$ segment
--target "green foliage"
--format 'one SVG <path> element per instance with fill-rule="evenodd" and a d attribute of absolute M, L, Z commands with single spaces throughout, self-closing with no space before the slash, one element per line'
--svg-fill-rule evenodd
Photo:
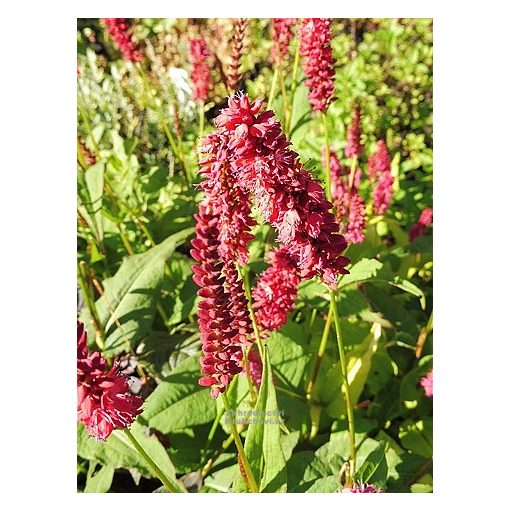
<path fill-rule="evenodd" d="M 264 351 L 264 366 L 259 394 L 252 419 L 247 431 L 245 445 L 246 457 L 261 492 L 286 492 L 287 485 L 286 464 L 284 453 L 280 441 L 280 417 L 272 375 L 271 366 L 267 349 Z M 233 488 L 242 491 L 245 483 L 239 475 Z"/>
<path fill-rule="evenodd" d="M 110 365 L 119 358 L 132 367 L 130 375 L 144 397 L 143 412 L 129 429 L 169 478 L 192 492 L 248 492 L 221 398 L 212 400 L 209 388 L 199 387 L 201 346 L 197 317 L 198 287 L 192 277 L 191 244 L 202 176 L 198 172 L 199 136 L 214 131 L 214 119 L 225 105 L 233 19 L 186 19 L 142 18 L 131 21 L 134 37 L 139 40 L 146 59 L 137 65 L 125 61 L 97 18 L 78 19 L 78 241 L 81 282 L 79 319 L 85 323 L 90 350 L 100 350 Z M 347 169 L 352 162 L 343 156 L 354 102 L 361 104 L 363 153 L 357 162 L 363 173 L 359 190 L 367 205 L 366 241 L 346 248 L 349 273 L 339 278 L 337 296 L 340 328 L 345 346 L 350 394 L 355 407 L 356 482 L 372 483 L 388 492 L 432 492 L 432 399 L 425 396 L 420 380 L 433 366 L 432 288 L 433 276 L 432 230 L 410 243 L 409 230 L 425 207 L 432 207 L 432 19 L 335 19 L 331 23 L 336 95 L 325 117 L 331 147 Z M 330 288 L 316 277 L 300 283 L 295 307 L 282 329 L 263 334 L 263 370 L 261 388 L 251 389 L 244 371 L 234 378 L 226 393 L 230 406 L 254 419 L 237 424 L 249 462 L 262 492 L 337 492 L 343 489 L 351 449 L 335 325 L 323 336 L 330 307 Z M 117 430 L 103 443 L 97 443 L 78 425 L 78 490 L 85 492 L 162 491 L 155 472 L 134 449 L 122 431 Z M 325 186 L 322 152 L 326 140 L 322 116 L 312 112 L 300 60 L 296 61 L 297 39 L 293 38 L 277 79 L 272 107 L 306 170 Z M 269 19 L 250 19 L 241 62 L 241 89 L 267 101 L 274 78 Z M 384 216 L 373 216 L 372 185 L 366 174 L 367 160 L 381 138 L 388 144 L 394 181 L 392 203 Z M 211 73 L 214 82 L 204 107 L 204 130 L 200 133 L 200 104 L 192 100 L 188 39 L 201 34 L 212 49 Z M 267 254 L 277 243 L 277 232 L 256 213 L 248 265 L 251 284 L 267 266 Z"/>

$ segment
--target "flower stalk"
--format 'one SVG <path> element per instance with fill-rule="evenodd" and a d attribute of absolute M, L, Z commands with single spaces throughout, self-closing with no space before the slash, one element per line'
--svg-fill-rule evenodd
<path fill-rule="evenodd" d="M 341 374 L 343 386 L 343 390 L 346 406 L 348 422 L 350 449 L 350 469 L 348 475 L 349 481 L 356 470 L 356 455 L 355 432 L 355 425 L 352 400 L 351 400 L 347 369 L 347 363 L 345 349 L 336 300 L 336 292 L 330 289 L 330 307 L 333 313 L 341 368 Z"/>
<path fill-rule="evenodd" d="M 234 415 L 227 396 L 223 392 L 222 397 L 224 406 L 228 416 L 232 417 L 231 427 L 234 439 L 238 452 L 240 460 L 244 468 L 249 488 L 252 493 L 258 493 L 259 491 L 258 485 L 255 479 L 252 471 L 247 459 L 246 455 L 237 427 Z"/>
<path fill-rule="evenodd" d="M 122 430 L 126 436 L 136 450 L 139 454 L 147 463 L 156 474 L 160 480 L 169 492 L 174 493 L 183 493 L 184 491 L 175 483 L 168 478 L 136 439 L 129 429 L 126 428 Z"/>

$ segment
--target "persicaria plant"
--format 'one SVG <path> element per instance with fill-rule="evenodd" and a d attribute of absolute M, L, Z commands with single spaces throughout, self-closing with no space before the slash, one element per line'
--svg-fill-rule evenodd
<path fill-rule="evenodd" d="M 223 18 L 86 18 L 78 20 L 77 230 L 78 234 L 77 414 L 79 492 L 163 492 L 240 493 L 329 492 L 342 499 L 346 493 L 432 492 L 433 337 L 431 19 Z"/>

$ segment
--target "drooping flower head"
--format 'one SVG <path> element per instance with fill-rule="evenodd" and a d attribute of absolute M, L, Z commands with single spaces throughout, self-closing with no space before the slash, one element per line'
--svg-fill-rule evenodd
<path fill-rule="evenodd" d="M 409 231 L 409 242 L 411 243 L 418 237 L 424 236 L 432 223 L 432 208 L 424 208 L 421 213 L 418 222 L 412 225 Z"/>
<path fill-rule="evenodd" d="M 330 42 L 331 38 L 330 23 L 330 18 L 305 18 L 302 23 L 299 33 L 300 41 L 300 52 L 303 59 L 303 70 L 307 79 L 305 83 L 309 89 L 308 97 L 313 111 L 325 112 L 333 99 L 334 90 L 334 65 L 335 61 L 332 55 L 332 51 Z"/>
<path fill-rule="evenodd" d="M 430 370 L 430 372 L 420 380 L 420 384 L 424 390 L 425 395 L 428 397 L 432 397 L 433 395 L 433 370 Z"/>
<path fill-rule="evenodd" d="M 126 18 L 102 18 L 103 23 L 107 26 L 108 31 L 125 60 L 135 62 L 140 62 L 144 58 L 138 44 L 134 41 Z"/>
<path fill-rule="evenodd" d="M 191 77 L 193 84 L 193 93 L 192 98 L 203 102 L 207 99 L 208 93 L 211 87 L 211 75 L 207 60 L 209 56 L 209 51 L 206 42 L 203 38 L 192 38 L 189 43 L 190 62 L 192 67 L 191 72 Z"/>
<path fill-rule="evenodd" d="M 82 323 L 78 322 L 77 329 L 77 387 L 78 391 L 77 408 L 77 419 L 84 423 L 90 436 L 102 441 L 106 440 L 115 428 L 127 428 L 141 412 L 143 401 L 139 396 L 134 395 L 130 392 L 128 378 L 121 374 L 119 366 L 115 364 L 109 370 L 105 359 L 97 352 L 89 353 L 87 346 L 87 336 Z"/>
<path fill-rule="evenodd" d="M 355 105 L 352 116 L 351 123 L 348 129 L 347 134 L 347 144 L 345 150 L 345 155 L 349 158 L 358 157 L 362 154 L 363 150 L 363 146 L 361 143 L 361 110 L 359 105 Z"/>
<path fill-rule="evenodd" d="M 287 320 L 288 313 L 294 309 L 300 279 L 296 258 L 289 251 L 288 247 L 284 246 L 271 251 L 268 256 L 269 267 L 259 275 L 256 285 L 252 292 L 253 306 L 256 311 L 255 316 L 260 329 L 268 331 L 276 330 L 283 326 Z"/>
<path fill-rule="evenodd" d="M 280 63 L 284 60 L 288 53 L 289 45 L 293 35 L 292 28 L 296 22 L 296 18 L 273 18 L 271 26 L 271 35 L 273 43 L 271 54 L 273 62 Z"/>
<path fill-rule="evenodd" d="M 296 257 L 301 278 L 311 278 L 318 273 L 328 285 L 334 286 L 338 275 L 347 273 L 345 267 L 350 260 L 341 255 L 347 245 L 330 210 L 332 204 L 326 199 L 319 183 L 313 180 L 297 159 L 297 154 L 289 148 L 290 143 L 282 132 L 281 128 L 272 111 L 261 112 L 262 100 L 258 99 L 251 104 L 246 95 L 229 98 L 228 105 L 216 119 L 217 133 L 220 140 L 226 142 L 233 174 L 240 186 L 252 195 L 255 203 L 264 220 L 273 225 L 278 233 L 278 242 L 289 247 L 289 252 Z M 217 149 L 217 144 L 208 148 L 213 154 Z"/>
<path fill-rule="evenodd" d="M 354 487 L 349 488 L 345 488 L 340 492 L 345 493 L 380 493 L 384 492 L 382 490 L 375 487 L 375 485 L 371 484 L 363 483 L 359 483 L 352 486 Z"/>

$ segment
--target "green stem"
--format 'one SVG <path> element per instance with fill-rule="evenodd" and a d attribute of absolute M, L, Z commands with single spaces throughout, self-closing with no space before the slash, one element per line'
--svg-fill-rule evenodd
<path fill-rule="evenodd" d="M 223 402 L 225 409 L 232 420 L 232 432 L 234 439 L 239 455 L 242 464 L 245 472 L 250 490 L 253 493 L 258 493 L 259 489 L 250 466 L 248 462 L 244 448 L 240 437 L 237 428 L 235 415 L 232 410 L 227 397 L 224 392 L 222 395 Z"/>
<path fill-rule="evenodd" d="M 327 125 L 327 121 L 325 112 L 322 112 L 322 117 L 324 129 L 325 145 L 325 153 L 326 167 L 325 171 L 326 183 L 326 195 L 327 199 L 331 202 L 332 201 L 331 178 L 330 152 L 330 145 L 328 129 Z"/>
<path fill-rule="evenodd" d="M 275 66 L 274 68 L 272 82 L 268 101 L 267 105 L 267 109 L 270 110 L 275 96 L 277 81 L 278 83 L 278 66 Z"/>
<path fill-rule="evenodd" d="M 353 408 L 350 393 L 347 370 L 347 363 L 345 350 L 336 300 L 336 292 L 330 289 L 330 306 L 333 312 L 339 353 L 343 386 L 344 396 L 346 404 L 348 422 L 350 446 L 350 451 L 351 463 L 349 477 L 351 477 L 355 474 L 356 468 L 356 455 L 355 432 L 355 425 Z"/>
<path fill-rule="evenodd" d="M 331 325 L 333 318 L 333 314 L 332 309 L 330 306 L 327 318 L 325 323 L 324 328 L 319 347 L 312 372 L 306 388 L 306 396 L 307 400 L 311 400 L 312 394 L 319 372 L 320 368 L 325 352 L 329 335 Z"/>
<path fill-rule="evenodd" d="M 298 39 L 294 60 L 292 76 L 291 91 L 290 105 L 289 116 L 287 122 L 286 129 L 286 133 L 290 136 L 291 121 L 292 119 L 294 101 L 295 95 L 295 91 L 297 87 L 297 76 L 298 68 L 300 57 L 300 43 Z"/>
<path fill-rule="evenodd" d="M 248 267 L 245 267 L 243 271 L 240 267 L 240 271 L 242 275 L 244 289 L 248 304 L 248 308 L 252 322 L 255 338 L 259 351 L 260 356 L 263 362 L 263 350 L 261 338 L 253 307 L 252 301 L 250 281 L 249 276 Z"/>
<path fill-rule="evenodd" d="M 152 469 L 169 492 L 174 493 L 180 493 L 184 492 L 177 484 L 169 479 L 152 459 L 140 444 L 129 430 L 128 428 L 123 429 L 125 434 L 134 447 L 137 451 Z"/>

